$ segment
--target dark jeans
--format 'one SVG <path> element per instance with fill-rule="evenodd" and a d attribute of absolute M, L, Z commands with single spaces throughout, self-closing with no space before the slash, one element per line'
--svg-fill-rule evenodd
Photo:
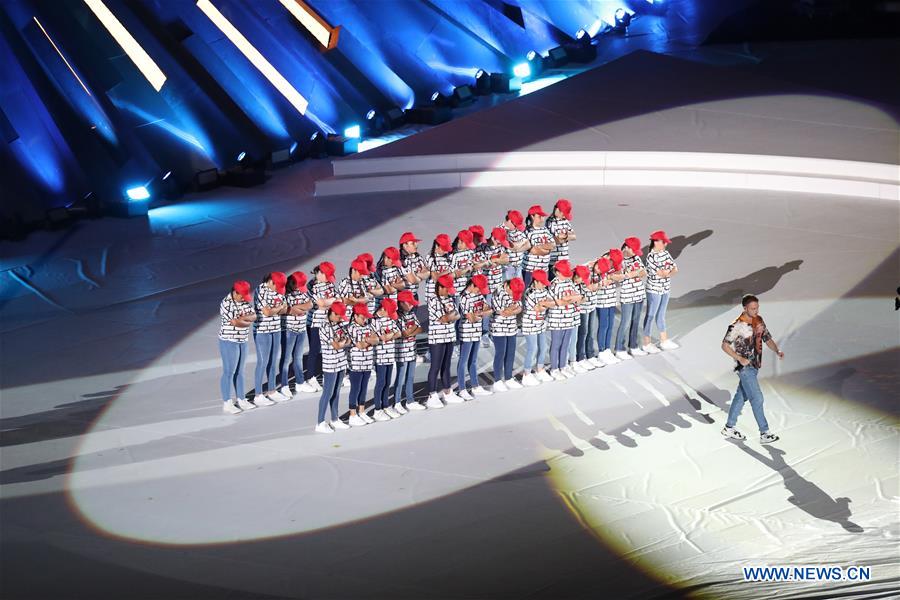
<path fill-rule="evenodd" d="M 493 363 L 494 381 L 505 381 L 512 378 L 513 366 L 515 358 L 515 351 L 517 338 L 515 335 L 505 336 L 494 335 L 492 339 L 494 344 L 495 352 Z"/>
<path fill-rule="evenodd" d="M 597 341 L 600 353 L 611 348 L 614 322 L 616 309 L 613 305 L 613 307 L 601 308 L 596 309 L 598 320 L 598 330 Z"/>
<path fill-rule="evenodd" d="M 638 338 L 641 327 L 641 315 L 643 307 L 643 301 L 640 302 L 621 304 L 621 318 L 616 337 L 616 351 L 624 351 L 628 348 L 634 349 L 639 347 Z"/>
<path fill-rule="evenodd" d="M 390 406 L 389 395 L 393 370 L 393 363 L 386 365 L 375 365 L 376 375 L 374 406 L 375 410 L 381 410 Z"/>
<path fill-rule="evenodd" d="M 352 371 L 348 371 L 350 383 L 349 406 L 351 410 L 355 409 L 359 407 L 364 409 L 366 403 L 368 383 L 371 375 L 371 371 Z"/>
<path fill-rule="evenodd" d="M 573 328 L 558 330 L 550 330 L 551 341 L 550 346 L 550 362 L 551 370 L 557 370 L 567 366 L 568 362 L 568 352 Z"/>
<path fill-rule="evenodd" d="M 326 408 L 330 407 L 331 420 L 336 420 L 339 418 L 338 407 L 339 394 L 344 376 L 344 370 L 337 373 L 323 373 L 323 389 L 318 408 L 318 423 L 324 422 L 325 418 Z"/>
<path fill-rule="evenodd" d="M 457 371 L 458 388 L 461 390 L 466 390 L 466 375 L 468 371 L 470 385 L 474 387 L 478 386 L 477 370 L 477 361 L 480 342 L 461 342 Z"/>
<path fill-rule="evenodd" d="M 406 362 L 398 362 L 394 386 L 392 406 L 400 402 L 405 399 L 407 403 L 414 401 L 413 390 L 416 363 L 414 360 Z"/>
<path fill-rule="evenodd" d="M 308 337 L 309 349 L 307 355 L 305 374 L 305 380 L 309 380 L 321 373 L 321 346 L 319 333 L 319 329 L 310 327 L 308 330 Z"/>
<path fill-rule="evenodd" d="M 428 374 L 428 393 L 438 391 L 438 378 L 442 385 L 440 389 L 450 389 L 450 385 L 451 379 L 450 372 L 453 343 L 449 342 L 436 344 L 429 344 L 429 348 L 431 356 L 431 361 Z"/>

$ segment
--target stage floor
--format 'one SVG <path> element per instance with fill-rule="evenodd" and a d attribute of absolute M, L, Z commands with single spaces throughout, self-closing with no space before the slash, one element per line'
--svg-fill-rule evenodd
<path fill-rule="evenodd" d="M 326 597 L 636 597 L 884 597 L 899 581 L 900 430 L 897 417 L 898 315 L 893 306 L 897 283 L 900 209 L 896 202 L 792 193 L 653 188 L 470 189 L 315 199 L 297 189 L 315 167 L 307 163 L 278 173 L 265 187 L 252 190 L 223 189 L 152 212 L 148 221 L 84 221 L 62 234 L 38 233 L 18 245 L 3 244 L 2 400 L 2 556 L 4 597 L 289 598 Z M 222 416 L 218 397 L 217 308 L 231 281 L 333 260 L 341 269 L 360 251 L 377 253 L 408 229 L 426 238 L 477 223 L 494 226 L 508 208 L 551 203 L 565 196 L 575 205 L 573 259 L 586 261 L 629 236 L 663 228 L 670 234 L 681 272 L 673 283 L 668 328 L 682 348 L 557 382 L 328 436 L 313 433 L 316 396 L 234 417 Z M 769 421 L 783 440 L 769 447 L 758 444 L 749 407 L 738 423 L 751 439 L 733 445 L 719 436 L 736 379 L 719 343 L 745 292 L 760 294 L 762 313 L 787 356 L 781 363 L 767 352 L 762 377 Z M 742 566 L 777 565 L 870 565 L 869 582 L 743 583 Z M 487 376 L 492 351 L 484 349 L 480 361 Z M 416 370 L 419 394 L 427 365 Z"/>

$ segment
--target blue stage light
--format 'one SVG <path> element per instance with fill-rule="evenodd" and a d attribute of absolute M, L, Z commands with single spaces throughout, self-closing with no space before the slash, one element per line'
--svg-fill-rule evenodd
<path fill-rule="evenodd" d="M 375 109 L 370 109 L 366 114 L 366 120 L 371 120 L 375 117 L 376 113 Z"/>
<path fill-rule="evenodd" d="M 513 72 L 516 77 L 525 78 L 531 76 L 531 66 L 527 63 L 521 63 L 514 66 Z"/>
<path fill-rule="evenodd" d="M 310 137 L 310 141 L 314 141 L 318 138 L 319 134 L 319 131 L 315 131 Z"/>
<path fill-rule="evenodd" d="M 126 194 L 130 201 L 137 201 L 146 200 L 150 198 L 149 192 L 145 186 L 141 185 L 126 190 Z"/>
<path fill-rule="evenodd" d="M 480 69 L 479 69 L 476 71 L 475 78 L 477 80 L 479 79 L 486 74 L 484 70 Z"/>
<path fill-rule="evenodd" d="M 533 50 L 530 50 L 526 55 L 526 59 L 529 61 L 533 61 L 537 56 L 537 52 Z"/>
<path fill-rule="evenodd" d="M 360 138 L 361 134 L 360 125 L 352 125 L 344 130 L 344 136 L 348 138 Z"/>
<path fill-rule="evenodd" d="M 298 144 L 296 141 L 292 143 L 289 150 L 289 154 L 293 155 L 298 146 Z"/>
<path fill-rule="evenodd" d="M 615 11 L 614 17 L 615 21 L 613 30 L 617 33 L 625 33 L 631 22 L 632 16 L 624 8 L 620 8 Z"/>
<path fill-rule="evenodd" d="M 237 155 L 237 162 L 241 162 L 246 156 L 246 152 L 242 151 Z"/>
<path fill-rule="evenodd" d="M 587 34 L 586 30 L 582 29 L 580 29 L 576 32 L 576 36 L 575 36 L 577 40 L 582 40 Z"/>
<path fill-rule="evenodd" d="M 170 171 L 168 171 L 163 175 L 162 180 L 164 181 L 168 179 L 171 176 L 172 172 Z"/>

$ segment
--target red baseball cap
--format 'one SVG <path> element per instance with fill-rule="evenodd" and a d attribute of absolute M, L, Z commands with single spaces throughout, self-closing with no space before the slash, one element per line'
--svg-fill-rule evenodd
<path fill-rule="evenodd" d="M 375 263 L 373 255 L 369 253 L 365 253 L 358 255 L 357 260 L 363 260 L 366 264 L 370 272 L 374 270 Z"/>
<path fill-rule="evenodd" d="M 438 278 L 437 283 L 448 290 L 448 294 L 455 295 L 456 293 L 454 286 L 454 279 L 451 275 L 447 274 Z"/>
<path fill-rule="evenodd" d="M 534 215 L 538 215 L 546 217 L 548 215 L 544 211 L 541 206 L 536 204 L 530 207 L 528 211 L 528 215 L 530 216 Z"/>
<path fill-rule="evenodd" d="M 399 250 L 395 247 L 388 247 L 383 250 L 383 255 L 388 258 L 393 262 L 395 266 L 398 266 L 400 262 L 400 254 Z"/>
<path fill-rule="evenodd" d="M 491 232 L 491 238 L 498 243 L 506 248 L 510 248 L 511 244 L 509 243 L 505 229 L 501 227 L 494 227 Z"/>
<path fill-rule="evenodd" d="M 525 229 L 524 218 L 520 212 L 516 210 L 510 210 L 507 214 L 507 218 L 519 231 L 523 231 Z"/>
<path fill-rule="evenodd" d="M 629 237 L 624 240 L 624 244 L 632 250 L 636 256 L 641 256 L 642 252 L 640 239 L 636 237 Z"/>
<path fill-rule="evenodd" d="M 414 295 L 410 290 L 404 290 L 398 293 L 397 298 L 398 302 L 403 302 L 415 306 L 419 304 Z"/>
<path fill-rule="evenodd" d="M 343 302 L 337 301 L 331 304 L 330 309 L 333 313 L 339 315 L 344 321 L 348 320 L 347 314 L 347 307 Z"/>
<path fill-rule="evenodd" d="M 275 286 L 276 290 L 279 294 L 284 294 L 287 279 L 286 275 L 282 272 L 271 272 L 271 279 Z"/>
<path fill-rule="evenodd" d="M 571 277 L 573 273 L 569 260 L 561 260 L 556 262 L 554 268 L 557 272 L 557 273 L 563 277 Z"/>
<path fill-rule="evenodd" d="M 467 248 L 471 249 L 475 248 L 474 238 L 473 234 L 470 230 L 466 229 L 467 230 L 462 230 L 457 234 L 458 239 L 464 242 Z"/>
<path fill-rule="evenodd" d="M 509 280 L 508 284 L 510 288 L 511 297 L 515 301 L 519 301 L 523 294 L 525 289 L 525 285 L 523 279 L 517 277 Z"/>
<path fill-rule="evenodd" d="M 335 267 L 333 263 L 325 261 L 319 264 L 319 271 L 323 273 L 328 281 L 333 283 L 335 280 Z"/>
<path fill-rule="evenodd" d="M 572 205 L 570 201 L 566 199 L 559 199 L 554 207 L 559 209 L 567 220 L 571 220 Z"/>
<path fill-rule="evenodd" d="M 449 253 L 453 249 L 451 240 L 447 234 L 439 234 L 435 239 L 435 241 L 442 250 Z"/>
<path fill-rule="evenodd" d="M 380 308 L 385 310 L 388 314 L 391 319 L 397 319 L 398 316 L 397 311 L 397 303 L 393 299 L 389 298 L 382 298 Z"/>
<path fill-rule="evenodd" d="M 582 265 L 575 266 L 575 273 L 582 281 L 582 283 L 586 284 L 590 283 L 590 270 L 586 266 Z"/>
<path fill-rule="evenodd" d="M 415 237 L 415 235 L 411 232 L 406 232 L 401 235 L 399 242 L 400 245 L 404 244 L 408 242 L 417 242 L 421 241 L 420 239 Z"/>
<path fill-rule="evenodd" d="M 547 272 L 543 270 L 536 270 L 532 272 L 532 279 L 539 282 L 545 286 L 550 286 L 550 281 Z"/>
<path fill-rule="evenodd" d="M 251 299 L 251 292 L 250 294 L 251 287 L 249 282 L 244 280 L 238 280 L 233 283 L 232 290 L 236 292 L 243 298 L 245 302 L 249 302 Z"/>
<path fill-rule="evenodd" d="M 485 230 L 483 226 L 475 224 L 469 227 L 469 231 L 473 233 L 474 235 L 479 236 L 483 240 L 485 236 Z"/>
<path fill-rule="evenodd" d="M 366 303 L 359 303 L 354 305 L 352 311 L 354 315 L 362 315 L 368 318 L 372 318 L 372 314 L 369 311 Z"/>
<path fill-rule="evenodd" d="M 606 274 L 611 270 L 612 266 L 611 262 L 608 258 L 602 257 L 596 261 L 595 265 L 595 269 L 599 271 L 602 274 Z"/>
<path fill-rule="evenodd" d="M 369 271 L 367 263 L 363 260 L 359 258 L 351 262 L 351 268 L 359 272 L 363 276 L 369 275 Z"/>
<path fill-rule="evenodd" d="M 486 277 L 482 274 L 477 274 L 471 277 L 471 281 L 479 290 L 480 294 L 487 295 L 490 291 L 488 285 L 488 281 Z"/>
<path fill-rule="evenodd" d="M 292 280 L 294 285 L 294 289 L 299 290 L 305 292 L 307 291 L 307 276 L 301 271 L 295 271 L 290 276 Z"/>
<path fill-rule="evenodd" d="M 659 230 L 654 232 L 650 235 L 650 241 L 660 240 L 667 244 L 671 243 L 671 241 L 663 230 Z"/>

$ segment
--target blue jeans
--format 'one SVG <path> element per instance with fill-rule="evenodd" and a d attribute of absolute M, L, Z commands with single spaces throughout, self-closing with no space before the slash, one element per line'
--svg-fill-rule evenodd
<path fill-rule="evenodd" d="M 517 339 L 515 335 L 505 336 L 494 335 L 492 339 L 494 344 L 495 352 L 493 363 L 493 372 L 495 381 L 504 381 L 512 378 L 512 374 L 515 355 L 516 341 Z"/>
<path fill-rule="evenodd" d="M 307 333 L 305 330 L 301 332 L 293 332 L 289 330 L 285 332 L 285 336 L 281 364 L 281 372 L 280 385 L 284 386 L 288 385 L 288 379 L 289 369 L 292 365 L 296 384 L 299 385 L 304 381 L 303 376 L 302 359 L 307 337 Z"/>
<path fill-rule="evenodd" d="M 640 302 L 621 304 L 621 316 L 619 326 L 616 337 L 616 351 L 626 351 L 626 340 L 628 343 L 628 348 L 638 348 L 638 335 L 640 327 L 640 318 L 644 301 Z"/>
<path fill-rule="evenodd" d="M 528 335 L 524 336 L 526 345 L 523 369 L 525 373 L 530 373 L 535 366 L 542 371 L 547 359 L 547 352 L 548 348 L 546 331 L 541 333 Z"/>
<path fill-rule="evenodd" d="M 482 336 L 488 335 L 490 330 L 490 316 L 485 316 L 482 320 Z M 490 294 L 485 295 L 485 306 L 490 307 L 492 303 L 492 293 L 488 293 Z"/>
<path fill-rule="evenodd" d="M 427 389 L 429 393 L 450 389 L 450 372 L 451 360 L 453 345 L 452 341 L 443 343 L 429 344 L 429 348 L 431 356 L 431 363 L 429 367 L 428 378 L 428 385 Z M 442 385 L 438 389 L 438 383 Z"/>
<path fill-rule="evenodd" d="M 393 367 L 393 363 L 385 365 L 375 365 L 376 377 L 374 405 L 375 410 L 382 410 L 390 406 L 389 397 Z"/>
<path fill-rule="evenodd" d="M 589 313 L 584 313 L 580 314 L 580 324 L 577 330 L 577 341 L 576 360 L 580 361 L 597 356 L 596 346 L 597 316 L 596 311 L 592 309 Z"/>
<path fill-rule="evenodd" d="M 281 331 L 269 333 L 260 333 L 254 334 L 254 339 L 256 348 L 257 360 L 255 372 L 255 395 L 263 394 L 263 377 L 267 374 L 267 388 L 270 393 L 276 389 L 276 376 L 280 352 L 281 338 Z"/>
<path fill-rule="evenodd" d="M 647 310 L 644 321 L 643 328 L 643 335 L 649 337 L 651 333 L 651 329 L 654 321 L 659 332 L 666 332 L 665 315 L 669 299 L 669 293 L 655 294 L 647 291 Z"/>
<path fill-rule="evenodd" d="M 746 400 L 750 402 L 753 413 L 761 434 L 769 431 L 769 427 L 765 417 L 763 404 L 764 398 L 757 379 L 759 370 L 751 366 L 742 367 L 738 372 L 739 384 L 732 401 L 727 420 L 726 425 L 730 427 L 734 427 Z"/>
<path fill-rule="evenodd" d="M 308 350 L 305 373 L 305 380 L 309 380 L 315 378 L 321 371 L 321 345 L 319 333 L 319 328 L 308 327 L 308 332 L 309 352 Z"/>
<path fill-rule="evenodd" d="M 358 407 L 364 409 L 366 404 L 368 383 L 371 375 L 371 371 L 351 371 L 348 372 L 350 382 L 349 407 L 352 411 Z"/>
<path fill-rule="evenodd" d="M 575 361 L 577 354 L 577 346 L 580 328 L 580 324 L 577 324 L 572 330 L 572 334 L 569 339 L 569 344 L 567 348 L 567 360 Z M 564 366 L 568 363 L 564 363 L 563 366 Z"/>
<path fill-rule="evenodd" d="M 558 330 L 550 330 L 550 362 L 551 370 L 557 370 L 567 366 L 567 358 L 571 337 L 574 330 L 573 328 Z"/>
<path fill-rule="evenodd" d="M 526 289 L 530 286 L 533 279 L 532 272 L 523 269 L 522 276 Z"/>
<path fill-rule="evenodd" d="M 416 361 L 410 361 L 408 362 L 398 362 L 393 394 L 393 405 L 400 402 L 405 399 L 407 404 L 414 401 L 413 389 Z"/>
<path fill-rule="evenodd" d="M 243 373 L 247 350 L 247 343 L 226 341 L 219 339 L 219 347 L 223 365 L 223 373 L 220 382 L 221 398 L 226 402 L 233 398 L 230 391 L 234 388 L 235 394 L 234 398 L 239 400 L 244 397 L 244 386 Z"/>
<path fill-rule="evenodd" d="M 318 408 L 318 423 L 324 422 L 325 418 L 326 408 L 330 407 L 331 420 L 336 420 L 339 418 L 338 407 L 339 395 L 344 375 L 344 370 L 336 373 L 323 373 L 323 389 Z"/>
<path fill-rule="evenodd" d="M 611 348 L 614 321 L 615 317 L 615 306 L 606 308 L 597 308 L 596 312 L 598 316 L 598 331 L 597 340 L 599 351 L 603 352 Z"/>
<path fill-rule="evenodd" d="M 469 372 L 469 380 L 472 388 L 479 386 L 478 382 L 477 373 L 478 369 L 477 360 L 480 342 L 460 342 L 460 353 L 457 368 L 457 378 L 459 390 L 466 390 L 466 373 Z"/>

